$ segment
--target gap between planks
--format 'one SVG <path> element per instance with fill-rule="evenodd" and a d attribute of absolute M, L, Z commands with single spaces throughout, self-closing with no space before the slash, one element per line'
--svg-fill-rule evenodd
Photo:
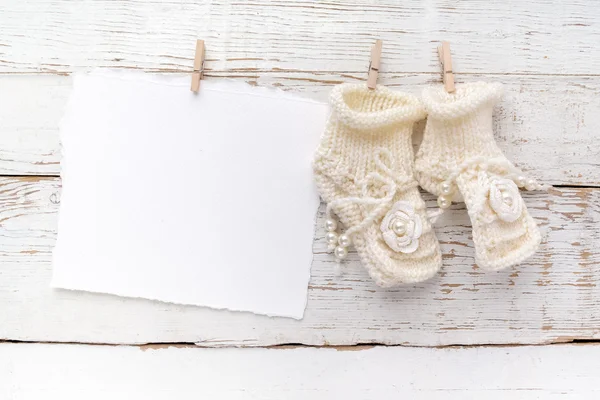
<path fill-rule="evenodd" d="M 50 178 L 59 178 L 61 177 L 59 173 L 55 174 L 42 175 L 36 174 L 37 175 L 25 174 L 4 174 L 0 173 L 0 178 L 11 178 L 28 181 L 27 180 L 35 182 L 41 179 Z M 563 184 L 558 184 L 554 185 L 550 185 L 549 189 L 555 188 L 578 189 L 600 189 L 600 185 L 587 184 L 583 185 Z"/>
<path fill-rule="evenodd" d="M 296 74 L 300 73 L 313 74 L 326 74 L 330 75 L 341 74 L 365 74 L 364 80 L 366 83 L 366 70 L 342 70 L 336 71 L 318 70 L 285 69 L 273 68 L 269 69 L 249 68 L 234 68 L 226 70 L 214 70 L 206 68 L 203 75 L 205 77 L 220 78 L 225 78 L 229 76 L 224 74 L 233 73 L 232 77 L 244 77 L 238 74 L 247 72 L 266 74 L 272 73 L 283 74 Z M 190 74 L 194 71 L 190 68 L 189 70 L 157 68 L 127 67 L 103 68 L 99 67 L 89 66 L 88 69 L 67 72 L 47 71 L 40 71 L 35 73 L 27 72 L 0 72 L 0 76 L 69 76 L 79 72 L 88 72 L 92 70 L 131 70 L 149 73 L 172 74 Z M 501 72 L 454 72 L 455 76 L 507 76 L 516 77 L 520 76 L 533 77 L 587 77 L 591 78 L 600 77 L 600 74 L 537 73 L 517 72 L 519 73 Z M 441 81 L 441 74 L 437 72 L 415 71 L 388 70 L 381 72 L 385 74 L 404 74 L 430 76 L 439 76 Z M 194 61 L 190 59 L 190 66 Z M 254 77 L 249 74 L 248 77 Z"/>
<path fill-rule="evenodd" d="M 0 340 L 0 345 L 5 344 L 36 344 L 59 345 L 68 345 L 122 347 L 131 347 L 138 348 L 143 351 L 171 348 L 196 348 L 200 349 L 231 348 L 241 348 L 286 349 L 306 348 L 327 349 L 333 349 L 339 351 L 357 351 L 368 350 L 377 347 L 431 348 L 432 349 L 452 349 L 475 348 L 505 348 L 528 347 L 567 346 L 571 345 L 586 346 L 591 346 L 600 345 L 600 339 L 579 339 L 573 338 L 569 340 L 551 341 L 543 343 L 532 344 L 524 343 L 503 343 L 453 344 L 433 346 L 425 346 L 398 344 L 370 343 L 358 343 L 351 345 L 314 345 L 298 343 L 287 343 L 274 345 L 258 346 L 246 346 L 242 345 L 230 346 L 204 346 L 200 343 L 188 342 L 156 342 L 137 344 L 129 344 L 125 343 L 121 344 L 93 342 L 71 342 L 49 341 Z"/>

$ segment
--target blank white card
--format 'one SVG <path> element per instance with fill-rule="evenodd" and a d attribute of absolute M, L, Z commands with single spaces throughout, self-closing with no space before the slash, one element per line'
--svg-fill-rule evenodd
<path fill-rule="evenodd" d="M 59 218 L 58 236 L 53 259 L 53 287 L 105 293 L 278 316 L 303 318 L 311 263 L 315 217 L 319 201 L 312 179 L 311 160 L 328 115 L 326 105 L 283 92 L 230 81 L 203 81 L 198 95 L 189 91 L 189 78 L 167 78 L 134 73 L 98 73 L 75 76 L 73 91 L 60 129 L 63 151 L 62 174 L 63 186 Z"/>

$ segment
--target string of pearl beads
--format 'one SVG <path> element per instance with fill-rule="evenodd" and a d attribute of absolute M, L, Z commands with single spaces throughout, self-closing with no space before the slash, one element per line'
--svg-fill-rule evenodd
<path fill-rule="evenodd" d="M 451 205 L 452 194 L 454 193 L 454 189 L 453 185 L 449 182 L 443 182 L 441 185 L 440 189 L 442 194 L 438 197 L 437 201 L 438 205 L 441 209 L 446 209 L 450 207 Z"/>
<path fill-rule="evenodd" d="M 536 180 L 529 178 L 528 180 L 525 176 L 519 175 L 520 176 L 510 177 L 510 179 L 511 179 L 516 183 L 519 188 L 524 188 L 524 189 L 529 191 L 540 190 L 544 190 L 546 186 L 539 184 Z"/>
<path fill-rule="evenodd" d="M 348 253 L 348 248 L 351 244 L 351 240 L 349 236 L 345 234 L 338 235 L 337 230 L 337 224 L 335 220 L 331 219 L 326 219 L 326 230 L 327 228 L 326 240 L 328 244 L 328 250 L 333 252 L 337 261 L 340 261 L 347 257 Z"/>

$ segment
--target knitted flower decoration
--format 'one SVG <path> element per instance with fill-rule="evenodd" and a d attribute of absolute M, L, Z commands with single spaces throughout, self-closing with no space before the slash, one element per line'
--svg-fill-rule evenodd
<path fill-rule="evenodd" d="M 507 222 L 514 222 L 522 215 L 522 199 L 520 195 L 518 187 L 512 179 L 495 179 L 490 183 L 489 198 L 490 206 L 501 220 Z"/>
<path fill-rule="evenodd" d="M 380 228 L 383 234 L 383 238 L 386 244 L 393 250 L 397 252 L 408 253 L 412 253 L 419 247 L 419 239 L 422 233 L 422 225 L 421 218 L 415 213 L 414 209 L 410 203 L 406 201 L 397 201 L 381 222 Z"/>

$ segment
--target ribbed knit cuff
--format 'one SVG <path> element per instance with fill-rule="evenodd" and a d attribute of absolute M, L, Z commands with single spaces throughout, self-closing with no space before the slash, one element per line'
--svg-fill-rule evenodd
<path fill-rule="evenodd" d="M 427 125 L 418 158 L 422 158 L 427 162 L 436 164 L 440 167 L 451 171 L 464 162 L 474 157 L 503 157 L 502 151 L 498 147 L 494 138 L 492 116 L 494 103 L 499 99 L 502 93 L 501 84 L 478 82 L 458 86 L 456 92 L 452 94 L 447 93 L 442 86 L 425 89 L 423 94 L 424 104 L 429 113 Z"/>
<path fill-rule="evenodd" d="M 417 97 L 405 93 L 395 92 L 383 86 L 377 86 L 375 90 L 368 89 L 367 85 L 362 84 L 342 84 L 334 88 L 331 93 L 331 103 L 333 111 L 341 123 L 353 129 L 374 131 L 401 123 L 413 123 L 424 118 L 426 114 L 425 108 Z"/>
<path fill-rule="evenodd" d="M 456 92 L 451 94 L 447 93 L 442 86 L 426 88 L 423 93 L 423 102 L 429 114 L 422 142 L 416 157 L 415 163 L 418 179 L 422 187 L 436 195 L 440 194 L 440 184 L 459 168 L 464 163 L 481 157 L 491 159 L 504 157 L 494 138 L 492 119 L 493 106 L 499 99 L 502 93 L 501 84 L 493 83 L 477 82 L 457 85 Z M 460 196 L 457 192 L 455 200 Z"/>
<path fill-rule="evenodd" d="M 423 92 L 422 99 L 424 105 L 430 117 L 435 119 L 446 120 L 446 121 L 465 117 L 476 112 L 483 107 L 495 104 L 501 97 L 503 92 L 502 85 L 498 83 L 475 82 L 458 85 L 454 93 L 447 93 L 441 85 L 425 88 Z"/>

